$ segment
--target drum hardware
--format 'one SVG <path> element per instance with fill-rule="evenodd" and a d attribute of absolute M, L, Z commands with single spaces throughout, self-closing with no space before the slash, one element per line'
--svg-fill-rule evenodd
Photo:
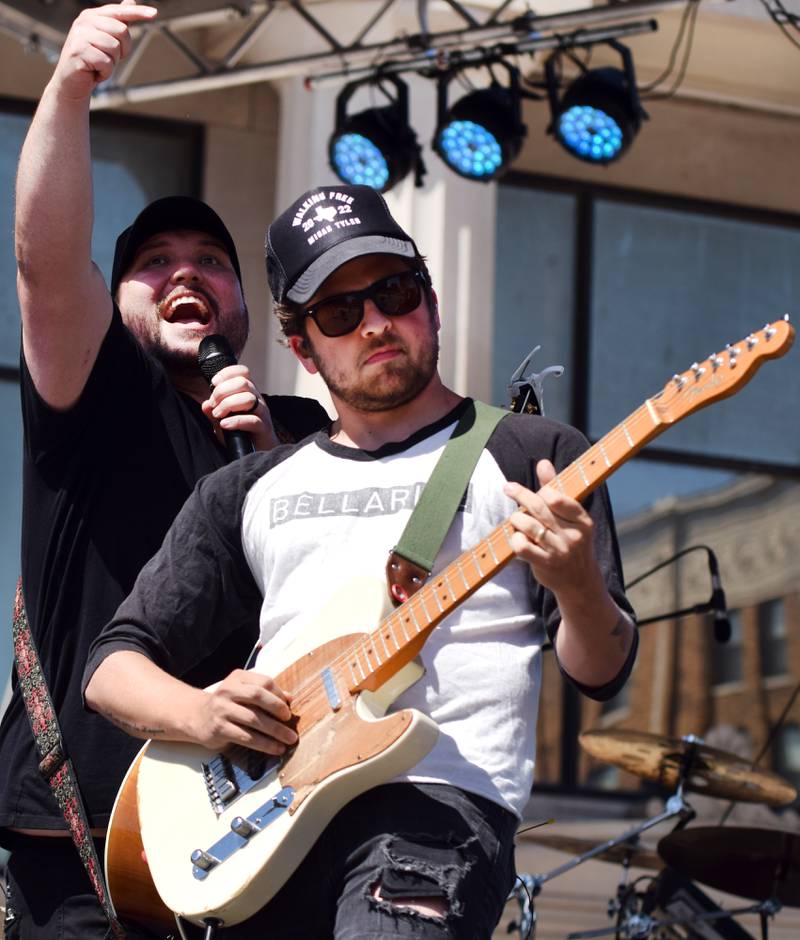
<path fill-rule="evenodd" d="M 768 919 L 774 916 L 781 907 L 780 901 L 769 900 L 739 908 L 728 910 L 721 909 L 699 913 L 692 912 L 684 916 L 657 918 L 640 911 L 626 911 L 620 923 L 609 927 L 568 933 L 567 940 L 587 940 L 598 937 L 613 935 L 620 940 L 645 940 L 655 932 L 674 926 L 689 926 L 709 923 L 749 913 L 756 913 L 760 915 L 763 940 L 767 940 L 767 927 Z"/>
<path fill-rule="evenodd" d="M 516 882 L 509 895 L 508 901 L 517 901 L 520 909 L 518 922 L 513 920 L 508 924 L 506 932 L 510 934 L 517 931 L 523 940 L 531 940 L 535 935 L 535 929 L 537 917 L 535 909 L 532 890 L 533 886 L 533 876 L 526 874 L 518 874 Z"/>
<path fill-rule="evenodd" d="M 634 840 L 609 847 L 595 855 L 597 859 L 629 867 L 650 869 L 657 871 L 664 867 L 664 863 L 657 853 L 642 846 Z M 574 855 L 579 855 L 595 847 L 595 843 L 590 839 L 552 834 L 538 834 L 523 837 L 525 841 Z"/>
<path fill-rule="evenodd" d="M 677 792 L 666 801 L 664 811 L 625 832 L 621 835 L 596 845 L 567 862 L 544 873 L 532 875 L 532 894 L 535 899 L 545 883 L 589 860 L 597 857 L 627 843 L 631 846 L 630 853 L 632 858 L 637 851 L 636 842 L 640 834 L 668 820 L 678 817 L 680 825 L 686 825 L 694 816 L 694 812 L 683 799 L 681 792 Z M 630 859 L 623 859 L 623 867 L 627 870 L 630 866 Z"/>
<path fill-rule="evenodd" d="M 521 911 L 519 925 L 515 922 L 509 925 L 508 932 L 519 930 L 522 938 L 534 936 L 536 922 L 535 899 L 541 892 L 543 884 L 593 858 L 609 858 L 612 853 L 622 856 L 623 874 L 621 886 L 626 884 L 631 864 L 635 864 L 634 859 L 643 857 L 645 851 L 636 844 L 641 833 L 670 819 L 678 817 L 678 826 L 684 825 L 694 817 L 694 812 L 684 800 L 680 789 L 666 801 L 664 811 L 636 826 L 621 835 L 594 846 L 562 865 L 541 874 L 518 875 L 518 883 L 509 896 L 519 902 Z M 537 837 L 528 837 L 533 841 L 538 841 Z"/>
<path fill-rule="evenodd" d="M 617 731 L 584 731 L 579 737 L 580 744 L 592 756 L 604 762 L 613 764 L 641 778 L 669 787 L 674 786 L 708 796 L 779 806 L 790 805 L 797 797 L 797 789 L 777 774 L 757 767 L 735 755 L 708 746 L 698 737 L 690 734 L 679 739 L 645 732 L 618 729 Z"/>
<path fill-rule="evenodd" d="M 532 893 L 534 898 L 540 893 L 543 885 L 554 878 L 593 858 L 598 857 L 626 844 L 631 845 L 631 858 L 635 854 L 637 841 L 642 833 L 671 819 L 678 819 L 678 828 L 684 827 L 696 814 L 684 799 L 683 793 L 687 778 L 694 767 L 698 747 L 697 740 L 691 736 L 685 740 L 685 746 L 675 765 L 676 790 L 666 801 L 663 811 L 616 837 L 596 845 L 567 862 L 547 872 L 532 876 Z M 614 750 L 615 738 L 622 734 L 630 734 L 623 732 L 606 733 L 600 732 L 584 732 L 579 739 L 582 746 L 595 756 L 599 756 L 597 752 L 602 751 L 605 759 L 614 763 L 614 758 L 619 756 L 620 749 Z M 630 858 L 622 861 L 626 870 L 630 864 Z M 656 737 L 647 734 L 647 738 Z"/>
<path fill-rule="evenodd" d="M 548 881 L 593 858 L 621 863 L 624 870 L 615 897 L 609 901 L 608 914 L 617 921 L 615 926 L 568 934 L 568 940 L 614 935 L 620 940 L 642 940 L 673 926 L 688 926 L 692 937 L 712 937 L 721 940 L 747 940 L 750 936 L 730 919 L 747 912 L 760 914 L 762 940 L 767 940 L 768 922 L 785 904 L 800 906 L 800 836 L 771 830 L 746 830 L 717 827 L 685 828 L 696 814 L 683 797 L 686 790 L 706 795 L 783 806 L 796 800 L 797 790 L 779 775 L 762 770 L 730 753 L 712 748 L 692 734 L 679 739 L 633 731 L 588 731 L 579 736 L 580 743 L 593 757 L 616 765 L 640 777 L 676 788 L 666 801 L 662 812 L 618 836 L 592 847 L 586 840 L 551 834 L 527 836 L 528 841 L 575 854 L 568 862 L 544 873 L 520 876 L 512 895 L 520 904 L 520 920 L 509 925 L 508 932 L 519 929 L 523 937 L 536 926 L 535 899 Z M 669 877 L 680 878 L 668 868 L 653 879 L 650 875 L 651 888 L 643 892 L 637 889 L 642 879 L 629 883 L 630 867 L 658 868 L 663 861 L 690 878 L 758 903 L 728 911 L 717 907 L 688 881 L 680 899 L 667 894 L 663 886 Z M 674 831 L 660 841 L 657 856 L 637 844 L 640 834 L 670 819 L 678 819 Z M 656 918 L 652 912 L 668 903 L 665 916 Z M 722 865 L 721 858 L 735 856 L 735 864 Z M 703 924 L 703 931 L 691 927 Z"/>
<path fill-rule="evenodd" d="M 536 920 L 535 900 L 547 882 L 589 860 L 608 856 L 613 852 L 619 853 L 622 846 L 623 884 L 627 883 L 629 868 L 637 854 L 643 851 L 637 845 L 640 834 L 670 819 L 678 818 L 678 827 L 684 826 L 696 815 L 683 798 L 684 773 L 679 773 L 677 790 L 666 801 L 662 812 L 618 836 L 590 848 L 564 864 L 541 874 L 518 875 L 520 881 L 510 893 L 521 905 L 520 924 L 509 925 L 509 932 L 519 928 L 522 938 L 534 934 L 524 932 L 523 925 L 530 931 L 535 931 Z M 529 900 L 524 896 L 523 891 L 529 895 Z M 537 841 L 536 837 L 529 837 L 532 841 Z"/>

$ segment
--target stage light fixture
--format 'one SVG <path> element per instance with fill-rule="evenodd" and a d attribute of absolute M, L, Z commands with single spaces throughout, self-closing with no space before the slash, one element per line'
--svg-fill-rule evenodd
<path fill-rule="evenodd" d="M 408 122 L 408 86 L 397 76 L 385 75 L 380 77 L 350 83 L 344 87 L 337 98 L 335 128 L 329 140 L 329 163 L 337 177 L 345 183 L 366 185 L 381 192 L 389 190 L 414 169 L 416 185 L 420 187 L 425 171 L 416 134 Z M 375 87 L 389 99 L 389 104 L 370 108 L 353 115 L 347 115 L 347 105 L 354 92 L 360 87 L 367 84 Z M 395 94 L 393 99 L 384 86 L 388 82 L 394 86 Z"/>
<path fill-rule="evenodd" d="M 606 44 L 614 48 L 622 57 L 623 69 L 608 67 L 586 70 L 572 83 L 559 100 L 556 69 L 561 53 L 557 52 L 547 60 L 545 71 L 551 114 L 551 123 L 548 130 L 568 153 L 586 162 L 606 165 L 619 158 L 629 147 L 639 131 L 642 120 L 648 117 L 639 101 L 632 56 L 629 50 L 616 40 L 607 40 Z"/>
<path fill-rule="evenodd" d="M 448 109 L 447 98 L 448 86 L 456 73 L 449 72 L 439 78 L 438 89 L 437 126 L 432 144 L 434 150 L 454 172 L 470 180 L 489 182 L 504 173 L 520 151 L 527 129 L 521 118 L 521 95 L 518 70 L 501 60 L 509 75 L 509 86 L 502 85 L 493 78 L 490 87 L 469 93 Z"/>

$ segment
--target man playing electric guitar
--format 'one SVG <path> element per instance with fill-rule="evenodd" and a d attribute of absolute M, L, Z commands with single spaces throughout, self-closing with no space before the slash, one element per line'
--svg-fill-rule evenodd
<path fill-rule="evenodd" d="M 201 481 L 126 602 L 92 648 L 84 680 L 86 704 L 139 738 L 198 744 L 211 751 L 237 745 L 275 757 L 281 798 L 311 846 L 293 872 L 273 872 L 282 887 L 250 905 L 256 913 L 227 921 L 225 936 L 280 938 L 490 938 L 514 879 L 513 836 L 532 787 L 541 646 L 550 637 L 565 676 L 593 699 L 613 696 L 629 675 L 637 649 L 634 623 L 624 594 L 617 546 L 606 490 L 597 488 L 582 505 L 547 484 L 587 446 L 577 431 L 539 416 L 507 414 L 490 434 L 434 566 L 433 576 L 510 516 L 512 560 L 431 631 L 419 653 L 426 673 L 408 688 L 394 690 L 389 716 L 407 711 L 440 733 L 387 781 L 342 795 L 351 699 L 370 695 L 367 677 L 401 648 L 432 604 L 413 609 L 396 631 L 374 633 L 370 645 L 325 659 L 310 652 L 341 633 L 363 634 L 376 627 L 360 614 L 364 575 L 386 586 L 384 565 L 458 420 L 471 403 L 443 385 L 437 370 L 439 315 L 427 268 L 413 240 L 396 224 L 381 196 L 367 187 L 335 185 L 305 193 L 270 226 L 267 243 L 267 267 L 276 310 L 290 349 L 307 371 L 323 376 L 339 414 L 330 428 L 297 444 L 246 457 Z M 205 692 L 173 679 L 221 644 L 255 608 L 259 609 L 262 648 L 253 671 L 236 671 Z M 309 656 L 325 693 L 315 693 L 336 733 L 320 734 L 310 721 L 311 680 L 295 681 Z M 205 858 L 194 876 L 209 886 L 225 873 L 217 858 Z M 371 763 L 356 726 L 349 764 Z M 484 564 L 477 557 L 458 571 L 465 585 Z M 307 809 L 321 820 L 319 838 L 307 836 Z M 327 632 L 338 617 L 350 627 Z M 337 810 L 325 813 L 326 791 Z M 339 594 L 337 613 L 325 601 Z"/>

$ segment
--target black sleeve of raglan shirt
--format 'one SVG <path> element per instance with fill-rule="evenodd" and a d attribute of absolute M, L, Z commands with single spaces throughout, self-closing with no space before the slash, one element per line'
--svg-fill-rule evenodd
<path fill-rule="evenodd" d="M 142 569 L 132 591 L 91 646 L 82 682 L 82 693 L 100 662 L 119 649 L 140 652 L 171 675 L 182 677 L 223 643 L 225 639 L 257 619 L 262 597 L 244 555 L 241 537 L 242 506 L 250 486 L 266 471 L 295 448 L 289 445 L 249 455 L 201 479 L 177 516 L 157 554 Z"/>
<path fill-rule="evenodd" d="M 589 448 L 589 443 L 581 433 L 572 427 L 540 416 L 508 415 L 498 426 L 490 439 L 489 447 L 507 479 L 517 482 L 536 492 L 540 487 L 534 468 L 540 459 L 551 460 L 558 474 Z M 605 484 L 590 493 L 581 503 L 592 518 L 595 554 L 610 595 L 621 610 L 635 620 L 635 614 L 625 594 L 621 560 L 610 501 Z M 559 669 L 569 682 L 590 698 L 601 701 L 609 700 L 620 691 L 630 675 L 638 651 L 638 630 L 635 630 L 632 645 L 625 662 L 616 676 L 602 687 L 586 687 L 570 676 L 559 662 Z M 542 616 L 548 638 L 554 647 L 561 616 L 554 594 L 536 581 L 529 568 L 528 577 L 534 609 Z"/>

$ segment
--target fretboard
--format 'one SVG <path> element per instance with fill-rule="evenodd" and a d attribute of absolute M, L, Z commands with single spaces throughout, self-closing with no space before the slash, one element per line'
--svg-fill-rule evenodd
<path fill-rule="evenodd" d="M 347 660 L 337 664 L 351 693 L 378 688 L 416 655 L 432 630 L 458 606 L 501 570 L 515 556 L 511 545 L 512 525 L 507 519 L 474 547 L 466 551 L 385 618 L 376 630 L 355 644 Z M 650 399 L 581 455 L 553 479 L 548 485 L 577 500 L 581 500 L 665 427 Z"/>

